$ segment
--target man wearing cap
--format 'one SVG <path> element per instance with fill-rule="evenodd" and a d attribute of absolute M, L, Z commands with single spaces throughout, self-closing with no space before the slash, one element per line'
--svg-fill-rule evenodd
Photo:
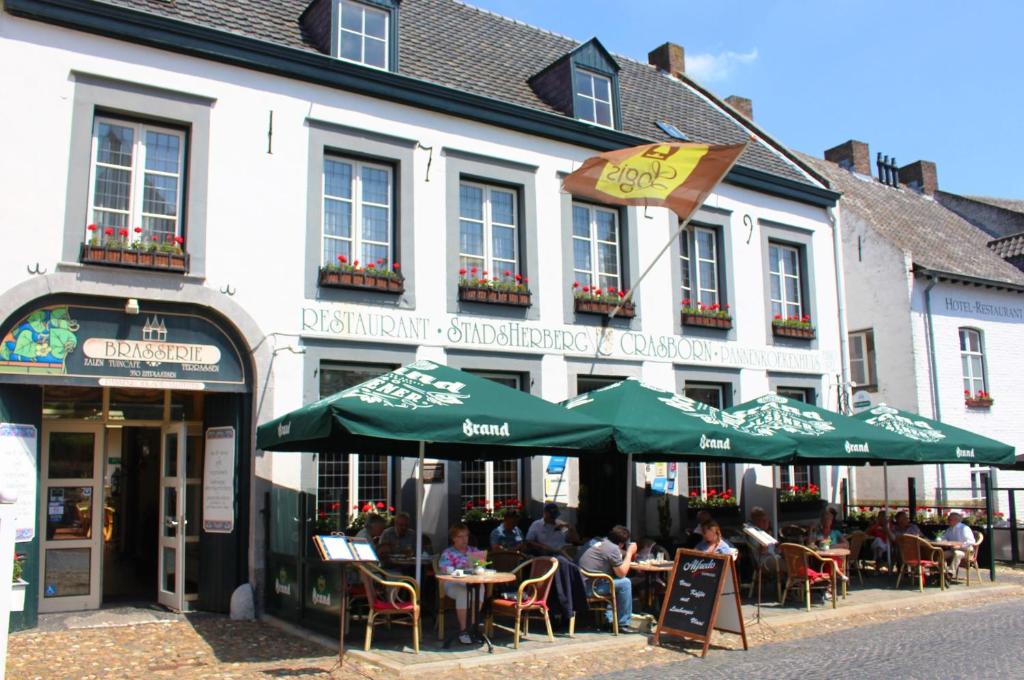
<path fill-rule="evenodd" d="M 568 543 L 579 543 L 579 538 L 574 528 L 565 522 L 558 519 L 560 514 L 560 507 L 555 503 L 551 502 L 544 505 L 543 517 L 533 522 L 527 531 L 526 542 L 529 548 L 533 551 L 540 554 L 558 554 Z"/>

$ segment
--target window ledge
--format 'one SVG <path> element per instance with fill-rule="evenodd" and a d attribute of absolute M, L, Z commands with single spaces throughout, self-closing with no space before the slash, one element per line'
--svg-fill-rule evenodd
<path fill-rule="evenodd" d="M 369 290 L 392 294 L 401 294 L 405 292 L 404 279 L 401 275 L 392 276 L 376 274 L 369 274 L 364 271 L 343 271 L 335 269 L 320 267 L 318 275 L 318 286 L 323 287 L 346 289 Z"/>
<path fill-rule="evenodd" d="M 127 248 L 116 248 L 82 243 L 79 260 L 83 264 L 89 264 L 151 270 L 184 274 L 188 272 L 189 264 L 189 253 L 150 251 Z"/>
<path fill-rule="evenodd" d="M 459 301 L 522 307 L 531 307 L 531 291 L 512 291 L 496 289 L 485 287 L 478 287 L 458 285 L 458 297 Z"/>
<path fill-rule="evenodd" d="M 609 316 L 619 303 L 587 299 L 580 297 L 574 297 L 574 311 L 577 313 Z M 617 317 L 624 318 L 631 318 L 635 317 L 635 305 L 631 302 L 624 303 L 616 314 Z"/>
<path fill-rule="evenodd" d="M 700 327 L 721 330 L 728 330 L 733 328 L 732 318 L 682 312 L 681 315 L 681 322 L 683 326 L 687 326 Z"/>
<path fill-rule="evenodd" d="M 787 326 L 776 324 L 772 324 L 772 330 L 773 336 L 807 340 L 813 340 L 815 337 L 815 329 L 812 327 L 799 327 Z"/>

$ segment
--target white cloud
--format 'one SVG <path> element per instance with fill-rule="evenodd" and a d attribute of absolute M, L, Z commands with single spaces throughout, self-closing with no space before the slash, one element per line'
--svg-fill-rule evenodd
<path fill-rule="evenodd" d="M 706 83 L 719 82 L 727 80 L 737 67 L 753 63 L 758 57 L 758 51 L 756 47 L 748 52 L 741 52 L 727 51 L 716 54 L 687 54 L 685 61 L 686 74 L 699 82 Z"/>

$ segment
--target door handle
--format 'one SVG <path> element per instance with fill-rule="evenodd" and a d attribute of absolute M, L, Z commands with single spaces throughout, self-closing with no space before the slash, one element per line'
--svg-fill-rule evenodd
<path fill-rule="evenodd" d="M 168 528 L 176 528 L 179 526 L 179 522 L 172 518 L 165 518 L 165 526 Z"/>

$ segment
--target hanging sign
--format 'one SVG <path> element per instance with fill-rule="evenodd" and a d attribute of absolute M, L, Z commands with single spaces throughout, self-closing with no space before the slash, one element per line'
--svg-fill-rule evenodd
<path fill-rule="evenodd" d="M 654 642 L 659 644 L 661 635 L 675 636 L 703 643 L 703 657 L 707 653 L 713 630 L 735 633 L 742 637 L 744 649 L 748 648 L 742 616 L 741 605 L 735 562 L 731 556 L 679 549 L 668 581 Z"/>
<path fill-rule="evenodd" d="M 235 513 L 234 483 L 235 461 L 235 431 L 233 427 L 209 428 L 206 433 L 203 487 L 203 530 L 209 533 L 229 533 L 233 530 Z"/>
<path fill-rule="evenodd" d="M 18 494 L 14 512 L 15 524 L 15 542 L 29 542 L 35 537 L 37 461 L 37 430 L 33 425 L 25 424 L 0 423 L 0 467 L 3 471 L 4 480 L 1 485 L 7 490 Z"/>

